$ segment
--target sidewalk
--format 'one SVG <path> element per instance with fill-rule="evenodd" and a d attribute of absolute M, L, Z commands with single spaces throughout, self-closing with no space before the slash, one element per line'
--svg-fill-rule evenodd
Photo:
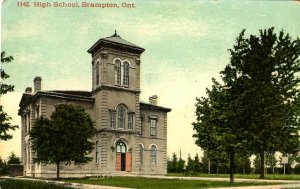
<path fill-rule="evenodd" d="M 217 189 L 273 189 L 294 188 L 298 188 L 300 189 L 300 181 L 296 180 L 270 180 L 250 179 L 235 179 L 235 182 L 259 182 L 280 183 L 285 183 L 287 184 L 275 185 L 271 185 L 265 186 L 267 185 L 259 186 L 251 186 L 231 187 L 220 187 Z M 50 180 L 38 180 L 38 181 L 57 184 L 61 184 L 72 188 L 79 189 L 131 189 L 129 188 L 110 186 L 94 185 L 86 184 L 72 183 L 60 181 Z M 217 181 L 229 181 L 229 178 L 221 178 L 199 177 L 188 177 L 166 176 L 144 175 L 139 175 L 138 177 L 150 178 L 165 179 L 169 179 L 190 180 L 198 180 Z M 13 179 L 26 180 L 37 181 L 37 179 L 16 177 L 15 178 L 9 177 L 0 177 L 3 178 L 8 178 Z M 137 175 L 128 175 L 126 176 L 133 177 L 137 177 Z"/>

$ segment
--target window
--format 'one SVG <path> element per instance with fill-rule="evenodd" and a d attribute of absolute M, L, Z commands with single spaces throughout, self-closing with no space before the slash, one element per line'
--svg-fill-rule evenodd
<path fill-rule="evenodd" d="M 140 164 L 143 164 L 144 158 L 144 149 L 142 145 L 140 143 L 140 148 L 139 152 L 140 158 Z"/>
<path fill-rule="evenodd" d="M 96 68 L 96 85 L 99 85 L 100 76 L 99 75 L 99 70 L 100 72 L 99 67 L 100 66 L 99 63 L 97 63 Z"/>
<path fill-rule="evenodd" d="M 110 114 L 110 120 L 111 128 L 115 128 L 116 126 L 116 112 L 111 111 Z"/>
<path fill-rule="evenodd" d="M 41 116 L 39 115 L 40 109 L 38 105 L 35 110 L 35 114 L 36 118 L 39 118 Z"/>
<path fill-rule="evenodd" d="M 151 165 L 157 165 L 157 147 L 154 145 L 152 145 L 150 149 L 150 161 Z"/>
<path fill-rule="evenodd" d="M 157 118 L 150 118 L 150 135 L 153 136 L 157 136 Z"/>
<path fill-rule="evenodd" d="M 115 84 L 121 85 L 121 64 L 120 60 L 116 60 L 115 63 Z"/>
<path fill-rule="evenodd" d="M 140 134 L 141 135 L 145 134 L 144 133 L 144 116 L 140 117 L 141 121 Z"/>
<path fill-rule="evenodd" d="M 124 62 L 123 69 L 123 85 L 128 86 L 129 86 L 129 63 L 128 62 Z"/>
<path fill-rule="evenodd" d="M 117 146 L 116 144 L 117 148 L 116 152 L 119 153 L 126 153 L 126 146 L 124 142 L 117 142 Z"/>
<path fill-rule="evenodd" d="M 134 115 L 133 112 L 132 114 L 131 112 L 128 116 L 128 129 L 131 129 L 132 131 L 133 127 Z"/>
<path fill-rule="evenodd" d="M 120 106 L 118 109 L 118 128 L 123 128 L 124 130 L 125 126 L 125 120 L 126 110 L 124 106 Z"/>
<path fill-rule="evenodd" d="M 30 111 L 29 109 L 27 116 L 27 125 L 28 127 L 27 131 L 30 132 L 30 128 L 31 126 L 30 123 L 31 125 L 30 116 Z"/>
<path fill-rule="evenodd" d="M 96 159 L 95 157 L 96 163 L 100 163 L 100 145 L 98 141 L 97 140 L 95 145 L 96 151 Z"/>

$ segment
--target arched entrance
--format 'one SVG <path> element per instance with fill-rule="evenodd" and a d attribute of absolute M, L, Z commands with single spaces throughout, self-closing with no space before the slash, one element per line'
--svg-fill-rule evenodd
<path fill-rule="evenodd" d="M 132 157 L 130 151 L 129 153 L 125 142 L 121 141 L 117 141 L 116 146 L 116 170 L 119 171 L 131 171 L 132 167 L 131 162 Z"/>

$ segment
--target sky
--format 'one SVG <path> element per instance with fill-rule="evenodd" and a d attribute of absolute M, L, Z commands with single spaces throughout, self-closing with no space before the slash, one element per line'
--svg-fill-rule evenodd
<path fill-rule="evenodd" d="M 168 115 L 168 155 L 181 152 L 184 160 L 190 153 L 192 157 L 197 153 L 201 156 L 202 150 L 194 144 L 192 122 L 196 121 L 195 110 L 196 97 L 205 96 L 205 89 L 211 87 L 211 77 L 219 78 L 219 73 L 229 62 L 230 57 L 228 51 L 233 45 L 236 38 L 242 30 L 246 28 L 246 35 L 258 34 L 260 29 L 275 27 L 276 32 L 283 30 L 288 33 L 294 38 L 300 37 L 300 3 L 296 1 L 264 1 L 254 0 L 250 1 L 210 0 L 151 0 L 147 1 L 139 0 L 94 0 L 85 2 L 108 3 L 119 3 L 120 8 L 67 8 L 49 7 L 45 8 L 33 7 L 33 1 L 29 1 L 32 7 L 17 7 L 17 0 L 6 0 L 2 3 L 1 14 L 1 50 L 14 57 L 13 62 L 2 66 L 11 77 L 4 82 L 15 85 L 15 91 L 2 96 L 0 101 L 6 111 L 12 118 L 11 123 L 20 125 L 20 118 L 17 114 L 21 97 L 26 87 L 33 87 L 33 80 L 35 76 L 42 76 L 42 90 L 91 90 L 91 56 L 86 52 L 98 39 L 110 36 L 116 31 L 122 38 L 146 49 L 141 58 L 141 101 L 147 101 L 150 95 L 158 95 L 158 105 L 173 109 Z M 12 132 L 14 138 L 6 142 L 0 140 L 0 156 L 5 159 L 13 150 L 19 157 L 21 153 L 21 129 Z M 134 4 L 136 8 L 121 8 L 122 2 Z M 48 2 L 53 6 L 54 0 L 41 0 L 35 2 Z M 82 0 L 66 1 L 64 2 L 77 2 L 81 4 Z"/>

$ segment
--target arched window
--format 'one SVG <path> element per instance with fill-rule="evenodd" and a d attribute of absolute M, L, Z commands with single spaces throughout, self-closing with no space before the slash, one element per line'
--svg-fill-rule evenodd
<path fill-rule="evenodd" d="M 126 146 L 124 142 L 117 142 L 116 147 L 117 148 L 116 152 L 119 153 L 126 153 Z"/>
<path fill-rule="evenodd" d="M 123 85 L 128 86 L 129 86 L 129 63 L 125 61 L 123 65 Z"/>
<path fill-rule="evenodd" d="M 150 149 L 150 161 L 151 165 L 156 165 L 157 163 L 157 147 L 154 145 L 152 145 Z"/>
<path fill-rule="evenodd" d="M 121 64 L 120 60 L 116 60 L 115 63 L 115 84 L 121 85 Z"/>
<path fill-rule="evenodd" d="M 123 128 L 124 130 L 125 126 L 126 112 L 126 108 L 123 106 L 119 106 L 117 111 L 118 117 L 118 128 Z"/>
<path fill-rule="evenodd" d="M 98 163 L 100 162 L 100 146 L 98 141 L 97 140 L 95 145 L 96 151 L 96 159 L 95 157 L 96 163 Z"/>
<path fill-rule="evenodd" d="M 140 164 L 143 164 L 144 160 L 144 149 L 142 145 L 140 144 L 139 154 L 140 158 Z"/>

